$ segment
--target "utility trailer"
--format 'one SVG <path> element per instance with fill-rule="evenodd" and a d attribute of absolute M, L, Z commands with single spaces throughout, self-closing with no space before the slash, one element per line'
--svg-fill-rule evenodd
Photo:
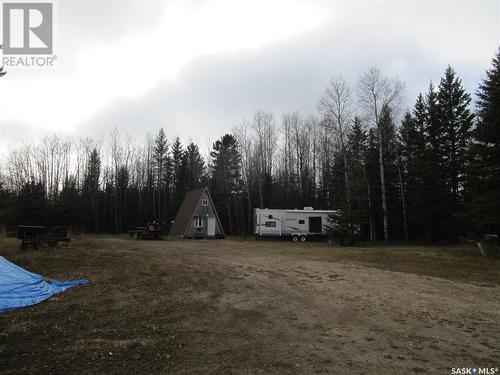
<path fill-rule="evenodd" d="M 339 210 L 315 210 L 311 207 L 304 207 L 303 210 L 294 209 L 290 210 L 286 209 L 264 209 L 254 208 L 254 233 L 257 238 L 270 237 L 289 237 L 295 242 L 300 241 L 305 242 L 307 238 L 316 237 L 323 237 L 327 236 L 327 225 L 329 225 L 328 216 L 339 214 Z"/>
<path fill-rule="evenodd" d="M 129 237 L 136 239 L 140 239 L 157 240 L 161 239 L 161 226 L 158 222 L 154 221 L 150 223 L 143 227 L 141 226 L 137 227 L 133 230 L 129 231 Z"/>
<path fill-rule="evenodd" d="M 39 245 L 46 243 L 50 247 L 56 247 L 59 242 L 66 242 L 66 248 L 71 240 L 68 236 L 68 228 L 63 226 L 58 226 L 48 229 L 47 227 L 34 225 L 19 225 L 16 235 L 18 239 L 22 240 L 20 249 L 25 250 L 30 247 L 38 249 Z"/>

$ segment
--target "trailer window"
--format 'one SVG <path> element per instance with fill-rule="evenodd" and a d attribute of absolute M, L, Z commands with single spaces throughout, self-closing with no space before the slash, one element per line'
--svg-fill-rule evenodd
<path fill-rule="evenodd" d="M 276 227 L 276 222 L 274 222 L 266 221 L 265 224 L 266 227 Z"/>
<path fill-rule="evenodd" d="M 305 220 L 299 220 L 298 223 L 301 224 L 305 224 Z"/>

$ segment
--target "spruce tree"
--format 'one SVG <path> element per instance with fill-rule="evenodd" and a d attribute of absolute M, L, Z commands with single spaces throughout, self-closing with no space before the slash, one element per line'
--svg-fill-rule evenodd
<path fill-rule="evenodd" d="M 360 235 L 369 238 L 369 208 L 367 196 L 367 187 L 365 177 L 365 159 L 367 135 L 360 118 L 356 116 L 353 121 L 352 128 L 348 135 L 347 144 L 348 164 L 348 168 L 350 172 L 351 187 L 352 191 L 350 225 L 351 233 L 359 224 L 361 232 Z"/>
<path fill-rule="evenodd" d="M 9 203 L 11 199 L 10 195 L 8 190 L 4 188 L 2 181 L 0 181 L 0 231 L 6 227 L 9 221 L 9 212 L 8 207 L 9 209 Z"/>
<path fill-rule="evenodd" d="M 427 179 L 427 173 L 425 156 L 426 152 L 425 133 L 425 128 L 427 119 L 426 110 L 426 102 L 423 95 L 419 93 L 412 113 L 407 112 L 402 121 L 398 134 L 398 146 L 403 188 L 406 193 L 406 205 L 408 229 L 410 237 L 415 237 L 422 233 L 424 229 L 425 183 Z"/>
<path fill-rule="evenodd" d="M 426 109 L 427 104 L 423 95 L 419 93 L 412 114 L 412 124 L 414 129 L 412 131 L 414 138 L 412 142 L 413 158 L 413 168 L 416 170 L 413 172 L 415 188 L 417 195 L 416 202 L 420 202 L 419 207 L 423 200 L 423 193 L 426 177 L 427 170 L 426 157 L 427 146 L 426 143 L 426 136 L 425 131 L 427 118 Z"/>
<path fill-rule="evenodd" d="M 206 173 L 204 160 L 200 153 L 197 145 L 191 142 L 186 148 L 186 152 L 184 153 L 184 157 L 186 168 L 187 175 L 186 176 L 186 190 L 191 190 L 202 186 L 205 181 L 205 173 Z"/>
<path fill-rule="evenodd" d="M 470 171 L 470 184 L 473 199 L 468 208 L 468 212 L 473 220 L 476 231 L 482 234 L 495 234 L 500 235 L 500 50 L 492 61 L 492 67 L 486 72 L 486 76 L 479 88 L 477 94 L 477 125 L 473 133 L 472 160 Z"/>
<path fill-rule="evenodd" d="M 232 200 L 237 197 L 238 192 L 242 189 L 241 172 L 240 168 L 241 164 L 241 157 L 236 139 L 233 135 L 227 134 L 213 144 L 213 149 L 210 154 L 212 159 L 212 179 L 211 183 L 214 200 L 216 200 L 216 206 L 221 208 L 218 211 L 221 217 L 222 223 L 228 233 L 233 233 L 233 207 L 236 207 L 236 203 Z"/>
<path fill-rule="evenodd" d="M 401 194 L 402 203 L 404 210 L 405 231 L 406 237 L 409 236 L 408 229 L 408 222 L 413 225 L 413 210 L 418 201 L 417 195 L 418 191 L 417 184 L 417 174 L 416 162 L 418 153 L 416 143 L 417 137 L 417 133 L 414 119 L 412 117 L 410 112 L 406 112 L 402 121 L 398 133 L 398 140 L 396 148 L 398 151 L 398 170 L 400 182 L 400 190 L 405 194 Z"/>
<path fill-rule="evenodd" d="M 82 212 L 85 211 L 81 205 L 81 201 L 75 178 L 74 176 L 68 176 L 65 180 L 62 188 L 55 201 L 53 224 L 76 227 L 82 226 L 81 225 Z M 87 228 L 79 228 L 83 230 Z"/>
<path fill-rule="evenodd" d="M 379 131 L 382 131 L 383 139 L 383 156 L 382 161 L 384 165 L 385 190 L 386 210 L 388 223 L 387 224 L 387 231 L 395 237 L 404 237 L 399 235 L 403 233 L 403 226 L 406 221 L 403 207 L 405 198 L 399 182 L 397 159 L 397 148 L 396 129 L 392 111 L 390 107 L 384 106 L 381 113 L 379 127 Z"/>
<path fill-rule="evenodd" d="M 97 233 L 100 229 L 99 211 L 99 192 L 101 168 L 101 162 L 99 154 L 96 148 L 93 148 L 90 154 L 87 169 L 84 177 L 83 190 L 84 197 L 87 204 L 90 209 L 90 215 L 88 215 L 89 225 L 89 229 Z"/>
<path fill-rule="evenodd" d="M 446 182 L 450 203 L 451 214 L 456 215 L 463 209 L 464 193 L 464 186 L 467 164 L 467 157 L 474 115 L 468 108 L 471 100 L 470 96 L 464 89 L 460 80 L 451 66 L 445 70 L 445 75 L 441 80 L 439 85 L 438 100 L 438 116 L 444 131 L 444 141 L 442 145 L 445 153 L 445 160 L 444 164 L 446 176 Z M 449 228 L 451 231 L 455 228 Z"/>
<path fill-rule="evenodd" d="M 31 181 L 24 184 L 17 196 L 18 205 L 17 210 L 17 223 L 21 224 L 38 225 L 47 225 L 47 218 L 46 211 L 47 203 L 46 196 L 43 184 L 32 179 Z"/>
<path fill-rule="evenodd" d="M 445 175 L 445 169 L 446 155 L 444 151 L 445 134 L 445 130 L 439 117 L 437 94 L 432 82 L 425 98 L 425 122 L 424 133 L 426 146 L 425 149 L 425 160 L 426 172 L 424 173 L 423 201 L 422 207 L 424 212 L 425 232 L 425 236 L 428 241 L 440 239 L 445 231 L 445 225 L 444 223 L 449 215 L 448 211 L 446 182 Z"/>
<path fill-rule="evenodd" d="M 176 137 L 173 142 L 171 146 L 171 177 L 172 175 L 171 188 L 172 192 L 171 197 L 171 207 L 173 212 L 177 212 L 177 211 L 181 204 L 185 193 L 185 179 L 186 171 L 185 173 L 186 166 L 184 158 L 184 151 L 179 137 Z"/>

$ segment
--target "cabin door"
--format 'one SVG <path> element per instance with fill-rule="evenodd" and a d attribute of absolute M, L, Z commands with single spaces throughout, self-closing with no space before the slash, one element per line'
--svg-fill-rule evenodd
<path fill-rule="evenodd" d="M 215 236 L 215 217 L 208 217 L 207 230 L 207 235 L 210 236 Z"/>

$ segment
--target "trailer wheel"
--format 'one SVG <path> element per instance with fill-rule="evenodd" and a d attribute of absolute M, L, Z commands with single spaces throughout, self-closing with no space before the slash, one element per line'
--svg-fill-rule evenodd
<path fill-rule="evenodd" d="M 300 239 L 302 243 L 303 242 L 306 242 L 306 236 L 305 235 L 301 235 Z"/>
<path fill-rule="evenodd" d="M 293 235 L 292 237 L 292 241 L 294 242 L 298 242 L 299 238 L 297 235 Z"/>

